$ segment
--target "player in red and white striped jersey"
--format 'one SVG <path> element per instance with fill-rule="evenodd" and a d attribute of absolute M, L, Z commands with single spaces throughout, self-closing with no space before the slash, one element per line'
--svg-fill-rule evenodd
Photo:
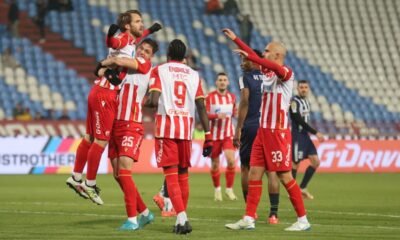
<path fill-rule="evenodd" d="M 211 156 L 212 161 L 211 174 L 212 179 L 215 190 L 214 195 L 214 201 L 222 201 L 222 198 L 220 182 L 220 163 L 219 156 L 223 151 L 227 160 L 227 165 L 225 174 L 226 180 L 226 188 L 225 193 L 230 200 L 236 200 L 237 198 L 233 191 L 233 187 L 235 175 L 235 148 L 233 144 L 233 140 L 234 130 L 231 118 L 237 115 L 236 103 L 236 99 L 235 95 L 228 91 L 229 80 L 226 73 L 218 73 L 216 81 L 216 90 L 209 93 L 206 99 L 206 107 L 210 121 L 210 126 L 213 143 L 213 150 Z"/>
<path fill-rule="evenodd" d="M 211 152 L 212 146 L 211 135 L 209 131 L 209 127 L 207 113 L 205 108 L 203 92 L 198 72 L 192 69 L 183 63 L 186 52 L 186 46 L 181 40 L 175 39 L 169 45 L 167 53 L 168 62 L 160 65 L 156 67 L 152 70 L 150 82 L 150 94 L 145 106 L 150 107 L 157 107 L 155 136 L 155 146 L 157 165 L 163 169 L 168 190 L 169 196 L 177 214 L 177 219 L 174 228 L 174 232 L 178 234 L 186 234 L 191 232 L 192 228 L 189 223 L 186 212 L 189 194 L 188 169 L 190 166 L 191 142 L 194 124 L 195 112 L 196 106 L 203 127 L 206 132 L 206 140 L 203 147 L 203 155 L 208 156 Z"/>
<path fill-rule="evenodd" d="M 109 145 L 109 158 L 111 159 L 114 172 L 114 176 L 124 194 L 124 199 L 128 218 L 120 228 L 120 230 L 136 230 L 143 227 L 154 220 L 154 214 L 150 212 L 146 205 L 143 201 L 131 176 L 133 163 L 138 161 L 139 157 L 139 150 L 143 137 L 142 112 L 142 106 L 143 100 L 148 88 L 150 76 L 151 60 L 154 55 L 158 50 L 158 44 L 152 39 L 147 38 L 139 43 L 136 52 L 136 58 L 109 58 L 101 63 L 106 66 L 115 64 L 130 69 L 137 69 L 135 72 L 129 71 L 121 85 L 122 86 L 118 96 L 118 108 Z M 139 221 L 136 216 L 140 212 Z"/>
<path fill-rule="evenodd" d="M 126 76 L 127 71 L 124 67 L 118 75 L 117 81 L 110 84 L 115 78 L 107 78 L 111 73 L 118 74 L 111 69 L 102 70 L 106 77 L 101 77 L 96 80 L 94 85 L 88 96 L 88 110 L 86 122 L 86 134 L 77 149 L 76 159 L 73 172 L 73 176 L 67 179 L 67 185 L 73 189 L 81 196 L 85 198 L 89 198 L 94 202 L 101 205 L 103 202 L 98 194 L 98 189 L 96 186 L 96 177 L 99 164 L 103 151 L 109 140 L 114 119 L 117 108 L 117 97 L 120 80 Z M 107 45 L 110 47 L 115 47 L 111 42 L 122 42 L 116 48 L 110 50 L 110 55 L 120 56 L 119 53 L 123 56 L 132 58 L 135 54 L 136 41 L 143 35 L 143 25 L 140 12 L 136 10 L 132 10 L 119 14 L 118 21 L 118 26 L 114 25 L 111 26 L 107 37 Z M 87 161 L 88 163 L 86 184 L 82 183 L 82 172 Z M 119 28 L 123 33 L 114 38 L 114 35 Z M 154 30 L 154 24 L 151 29 L 147 30 L 147 35 Z M 123 40 L 128 39 L 128 41 Z"/>
<path fill-rule="evenodd" d="M 291 172 L 291 134 L 288 121 L 288 112 L 293 89 L 294 75 L 291 69 L 284 65 L 284 61 L 286 54 L 286 48 L 281 42 L 272 42 L 267 45 L 264 51 L 263 58 L 261 58 L 248 46 L 237 37 L 234 32 L 229 29 L 223 29 L 224 34 L 240 47 L 235 52 L 255 63 L 261 65 L 262 70 L 266 77 L 263 81 L 262 86 L 262 101 L 260 109 L 261 114 L 260 119 L 260 127 L 255 138 L 251 152 L 248 191 L 246 206 L 246 215 L 236 223 L 224 225 L 230 229 L 254 229 L 255 225 L 254 220 L 257 207 L 260 199 L 262 188 L 262 178 L 265 171 L 272 172 L 277 172 L 278 176 L 288 192 L 292 204 L 296 211 L 298 218 L 296 223 L 284 230 L 290 231 L 302 231 L 310 229 L 310 225 L 307 219 L 301 192 L 299 187 L 293 178 Z"/>

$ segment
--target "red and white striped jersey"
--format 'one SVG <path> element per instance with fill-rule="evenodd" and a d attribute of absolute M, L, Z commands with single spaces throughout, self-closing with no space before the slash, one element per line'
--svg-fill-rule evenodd
<path fill-rule="evenodd" d="M 143 38 L 136 38 L 133 36 L 127 31 L 118 34 L 118 35 L 114 37 L 121 40 L 121 42 L 126 42 L 126 44 L 122 45 L 115 49 L 111 48 L 109 48 L 108 58 L 109 57 L 117 57 L 134 58 L 136 53 L 136 44 Z M 95 80 L 95 84 L 101 87 L 110 89 L 111 90 L 120 90 L 121 88 L 121 84 L 117 86 L 116 86 L 112 84 L 104 77 L 100 77 Z M 131 73 L 132 70 L 128 70 L 127 68 L 121 68 L 119 78 L 122 80 L 124 80 L 127 74 Z M 123 38 L 126 41 L 122 41 Z"/>
<path fill-rule="evenodd" d="M 142 106 L 144 97 L 146 94 L 149 85 L 150 73 L 152 71 L 148 71 L 146 74 L 138 73 L 128 74 L 125 79 L 121 84 L 121 90 L 118 97 L 118 109 L 116 117 L 117 120 L 132 121 L 140 123 L 142 122 Z M 147 60 L 148 64 L 151 63 Z"/>
<path fill-rule="evenodd" d="M 195 112 L 195 99 L 204 98 L 204 96 L 198 72 L 184 64 L 174 61 L 170 61 L 158 66 L 153 69 L 150 77 L 150 91 L 161 91 L 156 118 L 156 124 L 155 137 L 159 138 L 163 138 L 187 140 L 191 140 L 193 135 Z"/>
<path fill-rule="evenodd" d="M 234 133 L 234 128 L 232 122 L 232 117 L 236 115 L 236 96 L 228 91 L 223 95 L 216 90 L 209 93 L 205 100 L 206 104 L 207 113 L 210 120 L 210 128 L 213 140 L 222 140 L 228 137 L 232 137 Z M 218 114 L 226 114 L 226 119 L 218 119 Z"/>
<path fill-rule="evenodd" d="M 286 70 L 286 74 L 284 78 L 279 78 L 276 73 L 270 70 L 263 69 L 264 75 L 267 76 L 263 79 L 262 88 L 262 100 L 260 110 L 261 114 L 260 119 L 260 128 L 277 129 L 285 129 L 289 128 L 288 114 L 294 83 L 294 75 L 291 69 L 285 66 L 282 67 Z"/>

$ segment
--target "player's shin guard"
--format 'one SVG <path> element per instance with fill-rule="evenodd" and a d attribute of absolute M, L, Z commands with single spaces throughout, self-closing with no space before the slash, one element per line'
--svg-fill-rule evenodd
<path fill-rule="evenodd" d="M 185 210 L 182 198 L 182 193 L 179 185 L 178 176 L 178 169 L 175 167 L 171 167 L 173 168 L 164 169 L 164 173 L 167 185 L 168 191 L 172 204 L 174 208 L 177 213 L 184 212 Z"/>
<path fill-rule="evenodd" d="M 211 175 L 213 183 L 213 184 L 215 188 L 220 187 L 220 172 L 218 168 L 217 170 L 213 171 L 211 171 Z"/>
<path fill-rule="evenodd" d="M 88 153 L 88 159 L 87 176 L 87 180 L 96 180 L 97 173 L 99 165 L 104 148 L 98 144 L 96 143 L 92 143 Z"/>
<path fill-rule="evenodd" d="M 136 206 L 136 198 L 137 200 L 136 193 L 136 187 L 131 176 L 131 171 L 129 170 L 124 169 L 120 169 L 118 173 L 119 177 L 119 181 L 122 187 L 122 189 L 124 193 L 124 198 L 126 210 L 128 217 L 134 217 L 137 215 Z"/>
<path fill-rule="evenodd" d="M 147 207 L 142 198 L 137 188 L 135 188 L 136 196 L 136 201 L 137 207 L 136 205 L 137 212 L 141 213 L 147 209 Z"/>
<path fill-rule="evenodd" d="M 76 154 L 76 158 L 75 160 L 73 172 L 82 174 L 83 171 L 86 164 L 89 150 L 91 146 L 91 143 L 87 141 L 87 140 L 83 138 L 80 143 L 77 149 Z M 75 176 L 75 180 L 81 180 L 76 178 Z"/>
<path fill-rule="evenodd" d="M 226 182 L 226 188 L 232 188 L 234 183 L 235 175 L 235 167 L 227 167 L 226 170 L 225 174 Z"/>
<path fill-rule="evenodd" d="M 184 208 L 185 212 L 186 211 L 188 203 L 189 195 L 189 174 L 187 173 L 183 173 L 178 175 L 180 190 L 181 188 L 182 197 Z"/>
<path fill-rule="evenodd" d="M 306 215 L 306 213 L 302 196 L 300 188 L 297 184 L 295 180 L 294 179 L 285 185 L 285 187 L 290 197 L 290 200 L 296 212 L 298 217 L 301 217 Z"/>
<path fill-rule="evenodd" d="M 257 207 L 259 203 L 262 192 L 262 180 L 258 180 L 260 181 L 249 181 L 248 188 L 248 192 L 246 204 L 246 216 L 251 216 L 249 217 L 255 218 Z"/>

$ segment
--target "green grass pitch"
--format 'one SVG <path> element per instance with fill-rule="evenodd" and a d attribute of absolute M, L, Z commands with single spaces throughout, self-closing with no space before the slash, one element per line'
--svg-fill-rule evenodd
<path fill-rule="evenodd" d="M 314 200 L 305 201 L 309 219 L 312 225 L 311 231 L 297 233 L 285 232 L 283 229 L 295 221 L 296 217 L 288 199 L 286 191 L 281 187 L 280 205 L 279 212 L 280 224 L 270 226 L 266 222 L 269 206 L 265 186 L 258 210 L 259 219 L 254 231 L 234 231 L 225 229 L 224 224 L 236 221 L 244 214 L 245 205 L 241 195 L 239 174 L 236 174 L 235 191 L 239 198 L 236 202 L 225 200 L 221 203 L 214 203 L 210 176 L 206 174 L 191 174 L 190 181 L 191 188 L 188 213 L 194 231 L 187 236 L 178 236 L 170 232 L 175 218 L 162 219 L 157 207 L 152 201 L 152 197 L 160 188 L 163 178 L 161 174 L 138 174 L 133 177 L 147 205 L 156 215 L 155 222 L 136 232 L 120 232 L 116 230 L 126 218 L 121 191 L 110 175 L 99 175 L 98 184 L 102 189 L 101 195 L 105 203 L 103 206 L 98 206 L 87 200 L 81 199 L 66 186 L 65 181 L 68 175 L 0 175 L 0 239 L 183 239 L 320 239 L 400 239 L 400 174 L 316 174 L 308 189 L 316 196 Z M 264 187 L 267 181 L 264 177 Z"/>

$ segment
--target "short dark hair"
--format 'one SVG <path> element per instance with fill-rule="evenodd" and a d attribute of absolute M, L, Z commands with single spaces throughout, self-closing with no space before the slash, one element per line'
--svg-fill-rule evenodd
<path fill-rule="evenodd" d="M 140 45 L 144 43 L 145 43 L 149 44 L 152 48 L 153 55 L 154 54 L 159 50 L 159 46 L 157 42 L 151 38 L 146 38 L 142 40 L 139 45 Z"/>
<path fill-rule="evenodd" d="M 125 12 L 119 14 L 117 21 L 117 24 L 121 31 L 125 31 L 125 25 L 130 23 L 132 20 L 131 14 L 136 14 L 140 16 L 141 17 L 142 15 L 140 11 L 138 10 L 129 10 Z"/>
<path fill-rule="evenodd" d="M 303 84 L 308 84 L 309 86 L 309 81 L 307 80 L 298 80 L 298 85 Z"/>
<path fill-rule="evenodd" d="M 262 52 L 257 49 L 253 49 L 254 53 L 255 52 L 258 57 L 262 58 L 263 57 Z"/>
<path fill-rule="evenodd" d="M 175 39 L 171 41 L 168 47 L 167 54 L 168 59 L 171 60 L 181 61 L 185 58 L 186 54 L 186 46 L 182 41 L 178 39 Z"/>
<path fill-rule="evenodd" d="M 217 75 L 217 77 L 222 76 L 226 76 L 228 75 L 224 72 L 219 72 Z"/>

